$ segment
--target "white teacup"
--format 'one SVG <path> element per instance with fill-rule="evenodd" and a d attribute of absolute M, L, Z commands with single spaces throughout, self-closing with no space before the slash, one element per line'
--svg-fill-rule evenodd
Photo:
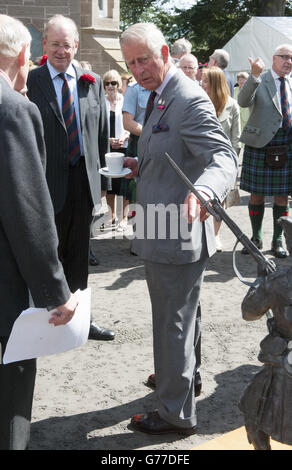
<path fill-rule="evenodd" d="M 105 154 L 105 159 L 107 168 L 109 172 L 110 173 L 115 174 L 119 174 L 121 173 L 123 169 L 124 159 L 125 155 L 123 153 L 117 152 L 110 152 Z"/>

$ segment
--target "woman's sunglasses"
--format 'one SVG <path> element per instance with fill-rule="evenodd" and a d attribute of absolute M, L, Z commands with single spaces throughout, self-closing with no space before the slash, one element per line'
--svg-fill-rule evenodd
<path fill-rule="evenodd" d="M 104 84 L 105 86 L 109 86 L 110 85 L 114 86 L 118 85 L 118 82 L 116 81 L 105 81 Z"/>

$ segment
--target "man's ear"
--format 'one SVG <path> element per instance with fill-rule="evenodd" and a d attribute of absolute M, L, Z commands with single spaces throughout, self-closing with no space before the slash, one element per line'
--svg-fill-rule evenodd
<path fill-rule="evenodd" d="M 25 63 L 26 55 L 26 47 L 24 44 L 21 49 L 19 53 L 18 54 L 17 59 L 18 57 L 18 63 L 19 67 L 23 67 Z"/>
<path fill-rule="evenodd" d="M 26 64 L 27 60 L 27 49 L 28 45 L 23 45 L 18 55 L 18 63 L 19 67 L 23 67 Z"/>
<path fill-rule="evenodd" d="M 46 49 L 47 39 L 44 37 L 43 36 L 42 42 L 43 48 L 43 52 L 44 54 L 47 53 Z"/>
<path fill-rule="evenodd" d="M 167 45 L 163 45 L 161 51 L 162 56 L 164 63 L 167 63 L 169 59 L 169 49 Z"/>
<path fill-rule="evenodd" d="M 75 56 L 78 50 L 79 42 L 77 41 L 75 41 L 74 46 L 74 56 Z"/>

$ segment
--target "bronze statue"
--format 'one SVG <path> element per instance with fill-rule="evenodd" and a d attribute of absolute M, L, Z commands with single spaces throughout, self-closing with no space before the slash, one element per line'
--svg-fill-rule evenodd
<path fill-rule="evenodd" d="M 242 315 L 245 320 L 250 321 L 257 320 L 267 313 L 270 317 L 267 321 L 269 333 L 260 344 L 260 352 L 258 358 L 264 365 L 258 374 L 257 373 L 246 389 L 241 399 L 239 407 L 244 414 L 245 424 L 248 440 L 256 450 L 270 450 L 270 438 L 285 444 L 292 445 L 292 308 L 292 268 L 283 267 L 258 279 L 258 283 L 250 288 L 242 303 Z M 280 217 L 279 222 L 283 227 L 289 253 L 292 246 L 292 217 Z M 269 315 L 270 309 L 274 315 Z"/>
<path fill-rule="evenodd" d="M 206 207 L 209 213 L 225 222 L 237 239 L 233 254 L 233 265 L 235 273 L 241 281 L 250 286 L 249 290 L 242 303 L 242 315 L 245 320 L 251 321 L 259 319 L 266 314 L 268 318 L 267 323 L 269 333 L 260 343 L 260 352 L 258 358 L 264 365 L 254 377 L 244 392 L 238 408 L 243 411 L 248 440 L 256 450 L 271 450 L 270 438 L 288 445 L 292 445 L 292 267 L 277 268 L 274 262 L 266 258 L 260 250 L 255 246 L 226 213 L 218 200 L 214 199 L 200 202 Z M 258 264 L 258 278 L 253 282 L 246 281 L 238 272 L 235 261 L 235 248 L 240 241 Z M 282 225 L 289 255 L 292 255 L 292 217 L 287 216 L 279 218 L 278 222 Z M 166 154 L 167 159 L 182 180 L 196 196 L 200 200 L 200 197 L 187 177 L 177 166 L 170 156 Z"/>
<path fill-rule="evenodd" d="M 244 319 L 250 321 L 259 319 L 271 309 L 274 316 L 268 320 L 269 333 L 260 344 L 260 352 L 258 358 L 260 362 L 264 363 L 264 367 L 255 376 L 245 391 L 239 406 L 244 415 L 246 431 L 249 442 L 253 445 L 256 450 L 270 450 L 270 437 L 275 440 L 292 446 L 292 316 L 292 268 L 280 268 L 276 272 L 269 274 L 261 279 L 258 285 L 250 288 L 242 303 L 242 314 Z"/>
<path fill-rule="evenodd" d="M 290 216 L 283 216 L 278 219 L 278 221 L 282 227 L 284 231 L 284 234 L 287 247 L 289 254 L 292 255 L 292 228 L 291 230 L 292 222 L 292 217 Z"/>

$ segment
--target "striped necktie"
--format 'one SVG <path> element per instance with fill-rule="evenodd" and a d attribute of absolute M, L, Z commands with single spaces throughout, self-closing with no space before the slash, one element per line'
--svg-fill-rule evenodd
<path fill-rule="evenodd" d="M 71 165 L 75 165 L 78 161 L 80 157 L 80 145 L 76 118 L 73 97 L 66 77 L 64 73 L 58 74 L 62 79 L 64 83 L 62 87 L 62 112 L 67 131 L 69 146 L 68 157 Z"/>
<path fill-rule="evenodd" d="M 149 96 L 145 113 L 144 124 L 145 125 L 153 109 L 154 105 L 154 101 L 157 94 L 155 91 L 152 91 Z"/>
<path fill-rule="evenodd" d="M 279 77 L 280 83 L 281 106 L 282 110 L 282 114 L 283 118 L 282 125 L 283 128 L 287 128 L 291 127 L 291 119 L 290 106 L 286 87 L 285 78 L 283 77 Z"/>

